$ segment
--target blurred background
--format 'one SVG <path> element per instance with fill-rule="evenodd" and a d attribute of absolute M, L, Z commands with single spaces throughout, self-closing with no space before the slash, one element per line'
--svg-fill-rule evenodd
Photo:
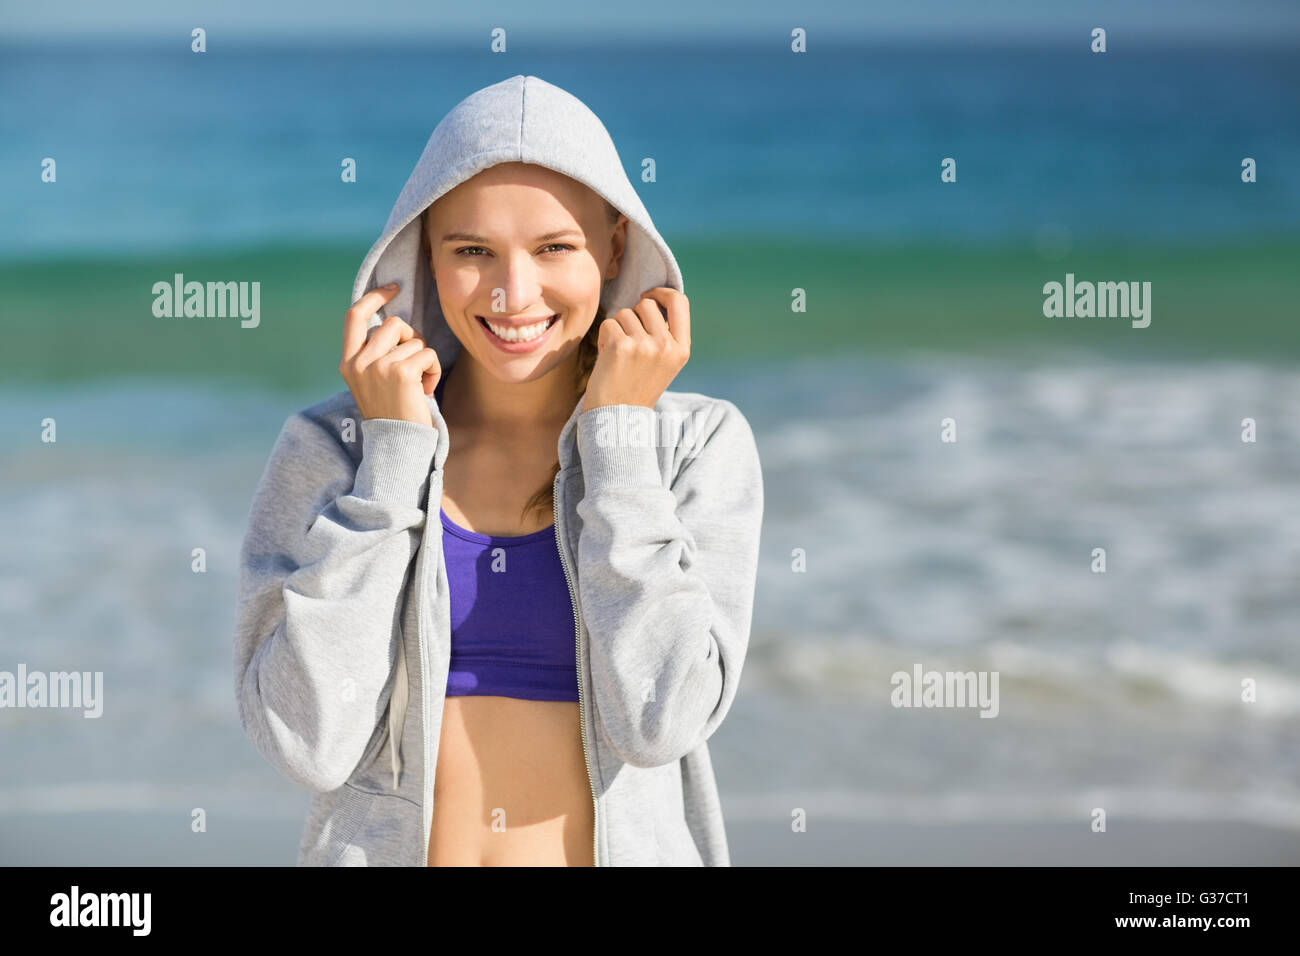
<path fill-rule="evenodd" d="M 672 387 L 734 400 L 754 427 L 765 470 L 766 508 L 751 646 L 737 702 L 710 744 L 735 864 L 1300 863 L 1300 507 L 1300 181 L 1300 7 L 1288 2 L 902 3 L 662 3 L 626 11 L 605 5 L 496 3 L 449 11 L 401 0 L 300 5 L 81 1 L 5 8 L 0 44 L 0 422 L 5 448 L 0 464 L 0 669 L 103 671 L 103 717 L 56 709 L 0 709 L 0 864 L 292 864 L 309 797 L 265 764 L 238 725 L 231 658 L 239 550 L 254 489 L 280 425 L 292 412 L 340 390 L 341 323 L 356 272 L 438 119 L 473 90 L 524 72 L 574 92 L 603 119 L 649 212 L 678 257 L 692 305 L 693 357 Z M 245 330 L 237 319 L 155 319 L 152 286 L 173 278 L 261 283 L 261 325 Z M 891 707 L 891 673 L 923 669 L 999 672 L 1000 713 Z M 1151 282 L 1151 326 L 1135 330 L 1126 319 L 1043 317 L 1043 286 L 1076 280 Z M 207 833 L 190 832 L 192 808 L 206 809 Z M 791 833 L 792 809 L 807 810 L 808 832 Z M 1092 808 L 1107 810 L 1107 833 L 1091 832 Z M 641 158 L 654 157 L 658 181 L 641 182 Z M 190 52 L 192 28 L 206 29 L 206 53 Z M 807 53 L 791 52 L 792 29 L 807 30 Z M 44 418 L 57 420 L 57 443 L 40 441 Z M 1091 52 L 1093 27 L 1106 29 L 1106 52 Z M 340 180 L 343 158 L 356 159 L 356 183 Z M 1093 548 L 1106 548 L 1107 572 L 1092 572 Z M 1258 182 L 1242 182 L 1243 158 L 1256 160 Z M 943 419 L 956 420 L 957 442 L 940 441 Z M 507 51 L 490 52 L 495 27 L 506 30 Z M 806 290 L 807 311 L 791 311 L 792 289 Z M 41 181 L 44 158 L 57 161 L 57 182 Z M 191 570 L 193 548 L 206 549 L 206 572 Z"/>

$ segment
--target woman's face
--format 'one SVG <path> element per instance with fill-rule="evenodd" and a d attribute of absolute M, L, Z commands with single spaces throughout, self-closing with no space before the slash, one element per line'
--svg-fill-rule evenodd
<path fill-rule="evenodd" d="M 431 274 L 435 279 L 444 317 L 465 350 L 496 379 L 512 383 L 534 380 L 576 357 L 577 347 L 594 320 L 604 281 L 617 276 L 626 239 L 626 216 L 610 221 L 603 198 L 583 184 L 544 167 L 520 162 L 492 166 L 446 193 L 424 213 Z"/>

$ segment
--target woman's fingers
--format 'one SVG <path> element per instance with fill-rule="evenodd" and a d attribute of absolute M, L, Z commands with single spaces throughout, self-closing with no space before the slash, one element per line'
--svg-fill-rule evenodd
<path fill-rule="evenodd" d="M 346 363 L 352 360 L 367 342 L 367 323 L 379 308 L 391 300 L 399 290 L 399 286 L 394 283 L 369 291 L 348 309 L 345 318 L 342 355 L 341 362 Z"/>
<path fill-rule="evenodd" d="M 689 352 L 690 338 L 688 299 L 680 291 L 667 287 L 656 287 L 646 291 L 634 307 L 621 309 L 613 317 L 618 325 L 612 326 L 609 333 L 601 333 L 608 344 L 625 337 L 636 338 L 646 335 L 662 347 L 670 346 Z"/>
<path fill-rule="evenodd" d="M 392 301 L 399 288 L 394 284 L 367 293 L 348 310 L 345 318 L 344 353 L 340 363 L 340 371 L 364 419 L 397 419 L 433 426 L 428 398 L 441 373 L 436 352 L 427 346 L 413 327 L 397 316 L 389 316 L 372 330 L 368 324 L 379 308 Z"/>
<path fill-rule="evenodd" d="M 436 378 L 441 371 L 436 351 L 425 346 L 422 339 L 417 336 L 402 342 L 374 362 L 375 368 L 382 373 L 386 371 L 396 371 L 402 379 L 421 380 L 428 375 Z"/>
<path fill-rule="evenodd" d="M 607 325 L 610 318 L 615 322 L 615 326 L 609 326 L 610 341 L 635 334 L 641 330 L 641 319 L 629 308 L 623 308 L 607 319 L 602 325 Z"/>
<path fill-rule="evenodd" d="M 382 358 L 396 346 L 414 338 L 423 341 L 411 326 L 398 316 L 389 316 L 382 324 L 371 331 L 368 340 L 357 355 L 355 360 L 358 367 L 362 368 Z"/>
<path fill-rule="evenodd" d="M 659 327 L 666 327 L 668 334 L 680 345 L 689 349 L 690 339 L 689 303 L 684 293 L 669 287 L 655 287 L 643 293 L 643 297 L 651 298 L 661 306 L 663 311 L 662 317 L 667 321 Z"/>
<path fill-rule="evenodd" d="M 419 382 L 426 395 L 432 396 L 441 375 L 441 367 L 436 351 L 423 345 L 422 341 L 416 339 L 422 347 L 412 350 L 410 355 L 400 360 L 403 370 L 410 378 Z M 405 348 L 411 343 L 404 343 L 398 348 Z"/>
<path fill-rule="evenodd" d="M 656 301 L 648 295 L 639 300 L 633 310 L 638 316 L 642 330 L 651 338 L 657 340 L 667 340 L 669 337 L 664 315 Z"/>
<path fill-rule="evenodd" d="M 382 355 L 375 359 L 374 364 L 378 369 L 383 370 L 392 365 L 398 364 L 411 356 L 423 351 L 425 347 L 422 339 L 418 337 L 411 337 L 401 342 Z"/>

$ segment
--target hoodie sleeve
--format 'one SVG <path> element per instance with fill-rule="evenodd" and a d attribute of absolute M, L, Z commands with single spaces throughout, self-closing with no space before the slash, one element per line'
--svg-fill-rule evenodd
<path fill-rule="evenodd" d="M 437 441 L 435 428 L 397 419 L 363 419 L 360 423 L 363 455 L 355 469 L 338 436 L 300 412 L 285 421 L 256 491 L 241 556 L 235 647 L 236 688 L 240 718 L 246 733 L 266 759 L 291 780 L 315 792 L 328 792 L 341 786 L 357 767 L 387 707 L 400 636 L 400 617 L 407 576 L 425 517 L 423 505 Z"/>
<path fill-rule="evenodd" d="M 589 634 L 596 718 L 626 764 L 648 768 L 676 761 L 708 739 L 724 719 L 735 697 L 748 644 L 756 579 L 763 500 L 760 460 L 750 426 L 734 404 L 718 399 L 697 436 L 682 432 L 695 451 L 683 464 L 670 489 L 663 484 L 655 447 L 611 438 L 609 425 L 620 415 L 628 416 L 627 437 L 633 435 L 637 415 L 646 435 L 656 436 L 657 410 L 642 406 L 603 406 L 580 413 L 577 423 L 585 492 L 576 509 L 582 519 L 578 548 L 580 606 Z"/>

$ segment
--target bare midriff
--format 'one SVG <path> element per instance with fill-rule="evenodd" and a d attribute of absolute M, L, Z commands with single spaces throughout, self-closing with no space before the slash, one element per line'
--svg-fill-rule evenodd
<path fill-rule="evenodd" d="M 593 805 L 580 736 L 578 703 L 537 701 L 491 696 L 453 696 L 445 699 L 434 786 L 434 806 L 428 856 L 428 866 L 593 866 Z"/>

